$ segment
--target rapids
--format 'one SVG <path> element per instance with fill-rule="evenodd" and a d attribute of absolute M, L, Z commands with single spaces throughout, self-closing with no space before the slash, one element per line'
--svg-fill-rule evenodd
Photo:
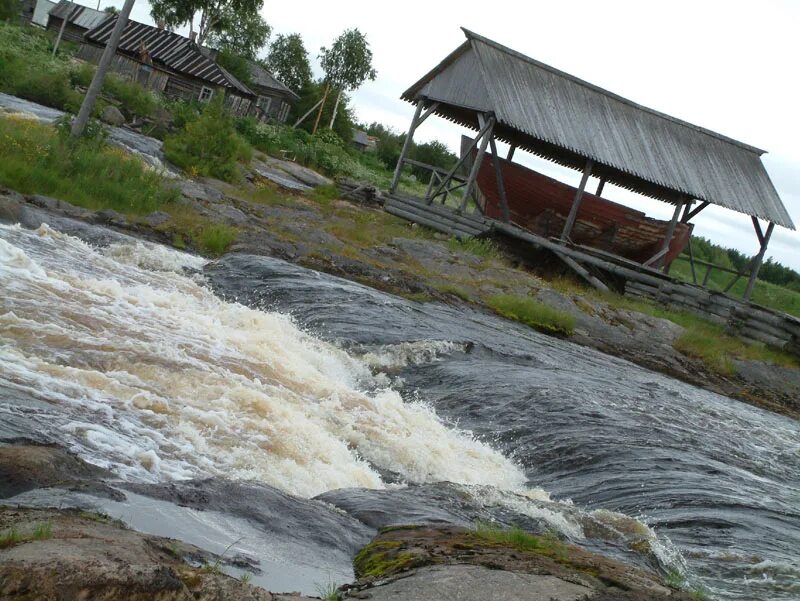
<path fill-rule="evenodd" d="M 610 552 L 625 555 L 626 542 L 646 539 L 654 568 L 681 571 L 722 599 L 800 599 L 800 432 L 796 422 L 640 369 L 628 363 L 468 309 L 415 303 L 269 258 L 233 255 L 212 263 L 153 244 L 97 233 L 96 246 L 45 226 L 35 231 L 0 225 L 0 436 L 56 441 L 135 488 L 202 478 L 262 483 L 299 498 L 317 497 L 367 524 L 379 514 L 386 523 L 422 515 L 456 523 L 489 518 L 512 524 L 529 518 L 588 546 L 611 541 Z M 128 504 L 147 504 L 143 497 L 132 496 Z M 173 510 L 160 504 L 157 511 L 171 516 Z"/>

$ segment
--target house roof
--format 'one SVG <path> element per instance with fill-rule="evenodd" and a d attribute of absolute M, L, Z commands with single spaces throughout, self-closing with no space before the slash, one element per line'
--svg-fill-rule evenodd
<path fill-rule="evenodd" d="M 298 100 L 299 96 L 276 78 L 273 74 L 266 69 L 260 64 L 254 61 L 249 61 L 251 77 L 251 83 L 255 86 L 269 89 L 291 97 L 293 100 Z"/>
<path fill-rule="evenodd" d="M 62 19 L 66 18 L 67 22 L 88 30 L 97 26 L 110 17 L 108 13 L 65 0 L 62 0 L 49 11 L 49 15 Z"/>
<path fill-rule="evenodd" d="M 32 22 L 43 27 L 47 27 L 50 11 L 56 6 L 56 3 L 49 0 L 37 0 L 32 18 Z"/>
<path fill-rule="evenodd" d="M 222 86 L 236 91 L 243 95 L 256 96 L 251 90 L 213 60 L 202 53 L 196 44 L 184 36 L 148 25 L 129 20 L 126 24 L 117 51 L 138 57 L 143 45 L 153 62 L 162 64 L 173 71 L 192 76 L 218 86 Z M 87 41 L 103 45 L 107 44 L 118 17 L 114 16 L 88 32 L 84 36 Z"/>
<path fill-rule="evenodd" d="M 370 142 L 367 132 L 360 130 L 353 130 L 352 137 L 353 142 L 362 146 L 368 146 Z"/>
<path fill-rule="evenodd" d="M 587 159 L 595 161 L 592 174 L 618 185 L 674 204 L 681 196 L 702 200 L 794 229 L 794 225 L 761 161 L 762 150 L 640 105 L 526 56 L 486 38 L 464 29 L 467 40 L 437 66 L 405 92 L 401 98 L 414 102 L 422 98 L 440 102 L 437 114 L 473 129 L 478 128 L 474 111 L 493 112 L 497 120 L 495 137 L 567 166 L 582 170 Z"/>

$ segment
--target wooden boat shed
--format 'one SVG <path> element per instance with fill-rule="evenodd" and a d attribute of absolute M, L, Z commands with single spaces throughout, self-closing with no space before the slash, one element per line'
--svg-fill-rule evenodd
<path fill-rule="evenodd" d="M 480 234 L 490 229 L 550 250 L 596 287 L 607 288 L 597 276 L 597 269 L 626 276 L 641 274 L 640 281 L 652 281 L 669 267 L 664 261 L 678 223 L 686 224 L 711 203 L 750 216 L 760 248 L 744 271 L 735 273 L 726 293 L 741 276 L 749 277 L 744 299 L 748 301 L 775 225 L 796 229 L 761 161 L 762 150 L 635 103 L 465 29 L 466 41 L 402 95 L 402 99 L 417 105 L 392 182 L 388 211 L 394 203 L 397 214 L 422 215 L 420 207 L 429 206 L 441 220 L 443 207 L 433 202 L 459 191 L 462 199 L 453 219 L 462 232 Z M 511 146 L 506 161 L 510 161 L 518 148 L 581 172 L 581 178 L 560 236 L 545 238 L 511 223 L 499 159 L 493 161 L 502 213 L 499 219 L 464 215 L 468 200 L 474 195 L 481 163 L 490 149 L 492 158 L 497 156 L 496 139 Z M 590 175 L 599 178 L 598 197 L 607 182 L 675 206 L 660 250 L 640 263 L 571 242 L 570 238 Z M 433 114 L 478 132 L 456 166 L 448 172 L 409 160 L 408 151 L 416 129 Z M 397 192 L 400 174 L 407 163 L 430 168 L 433 173 L 424 202 L 415 203 Z M 696 263 L 689 244 L 689 257 L 694 278 L 697 285 Z M 705 280 L 713 266 L 707 265 Z"/>

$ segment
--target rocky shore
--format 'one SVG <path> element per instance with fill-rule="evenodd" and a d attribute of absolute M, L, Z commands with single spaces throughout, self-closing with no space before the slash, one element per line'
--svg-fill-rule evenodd
<path fill-rule="evenodd" d="M 674 322 L 614 305 L 556 279 L 551 281 L 539 277 L 514 260 L 503 256 L 482 256 L 439 235 L 386 214 L 377 204 L 342 197 L 324 177 L 294 164 L 264 157 L 255 161 L 244 184 L 237 187 L 212 179 L 178 179 L 182 194 L 180 204 L 166 212 L 156 212 L 140 218 L 127 217 L 113 211 L 89 211 L 52 198 L 0 189 L 0 221 L 18 222 L 29 228 L 48 223 L 79 234 L 77 222 L 92 223 L 156 242 L 192 249 L 192 240 L 182 234 L 187 221 L 200 220 L 233 228 L 237 237 L 225 252 L 272 256 L 416 300 L 486 307 L 486 299 L 499 293 L 529 296 L 574 317 L 576 326 L 570 340 L 695 385 L 755 405 L 796 418 L 800 416 L 800 370 L 747 359 L 733 360 L 733 373 L 720 373 L 672 346 L 685 330 Z"/>
<path fill-rule="evenodd" d="M 97 498 L 123 499 L 131 493 L 104 470 L 88 464 L 59 447 L 16 440 L 0 447 L 0 598 L 14 600 L 130 599 L 144 601 L 232 600 L 251 601 L 303 601 L 310 598 L 297 593 L 272 593 L 250 583 L 249 571 L 257 568 L 235 552 L 215 554 L 178 540 L 141 533 L 126 527 L 123 522 L 86 507 L 56 508 L 30 506 L 31 493 L 47 494 L 58 489 Z M 535 535 L 518 530 L 459 527 L 439 524 L 385 527 L 353 556 L 356 581 L 321 591 L 324 599 L 421 600 L 457 599 L 461 600 L 516 599 L 528 601 L 649 601 L 701 599 L 705 597 L 671 588 L 657 572 L 616 561 L 562 541 L 550 533 Z M 214 505 L 214 487 L 199 482 L 173 488 L 139 487 L 138 491 L 157 496 L 173 495 L 176 503 L 209 511 Z M 324 504 L 285 496 L 282 501 L 300 506 L 316 503 L 318 513 Z"/>

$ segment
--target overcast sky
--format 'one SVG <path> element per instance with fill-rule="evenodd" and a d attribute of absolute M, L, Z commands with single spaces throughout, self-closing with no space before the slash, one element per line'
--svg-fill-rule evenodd
<path fill-rule="evenodd" d="M 575 0 L 511 2 L 407 0 L 401 3 L 358 0 L 266 1 L 262 14 L 276 33 L 301 33 L 312 58 L 315 73 L 321 74 L 316 59 L 320 45 L 328 45 L 345 28 L 358 27 L 369 37 L 379 78 L 362 86 L 352 100 L 359 121 L 380 121 L 403 132 L 408 126 L 414 107 L 398 99 L 401 93 L 464 41 L 462 25 L 547 64 L 650 107 L 769 151 L 762 159 L 795 223 L 800 226 L 800 120 L 797 115 L 800 104 L 800 0 L 722 1 L 702 0 L 671 0 L 667 2 L 612 0 Z M 749 217 L 712 205 L 695 219 L 695 233 L 752 254 L 758 247 Z M 767 254 L 800 271 L 800 234 L 777 226 Z M 608 185 L 603 196 L 643 210 L 655 217 L 670 219 L 671 206 Z M 440 139 L 456 150 L 462 130 L 438 118 L 431 118 L 416 132 L 415 140 Z M 579 182 L 580 174 L 517 152 L 515 159 L 575 186 Z M 137 0 L 132 18 L 149 22 L 149 8 L 144 0 Z M 100 0 L 120 6 L 123 0 Z"/>

